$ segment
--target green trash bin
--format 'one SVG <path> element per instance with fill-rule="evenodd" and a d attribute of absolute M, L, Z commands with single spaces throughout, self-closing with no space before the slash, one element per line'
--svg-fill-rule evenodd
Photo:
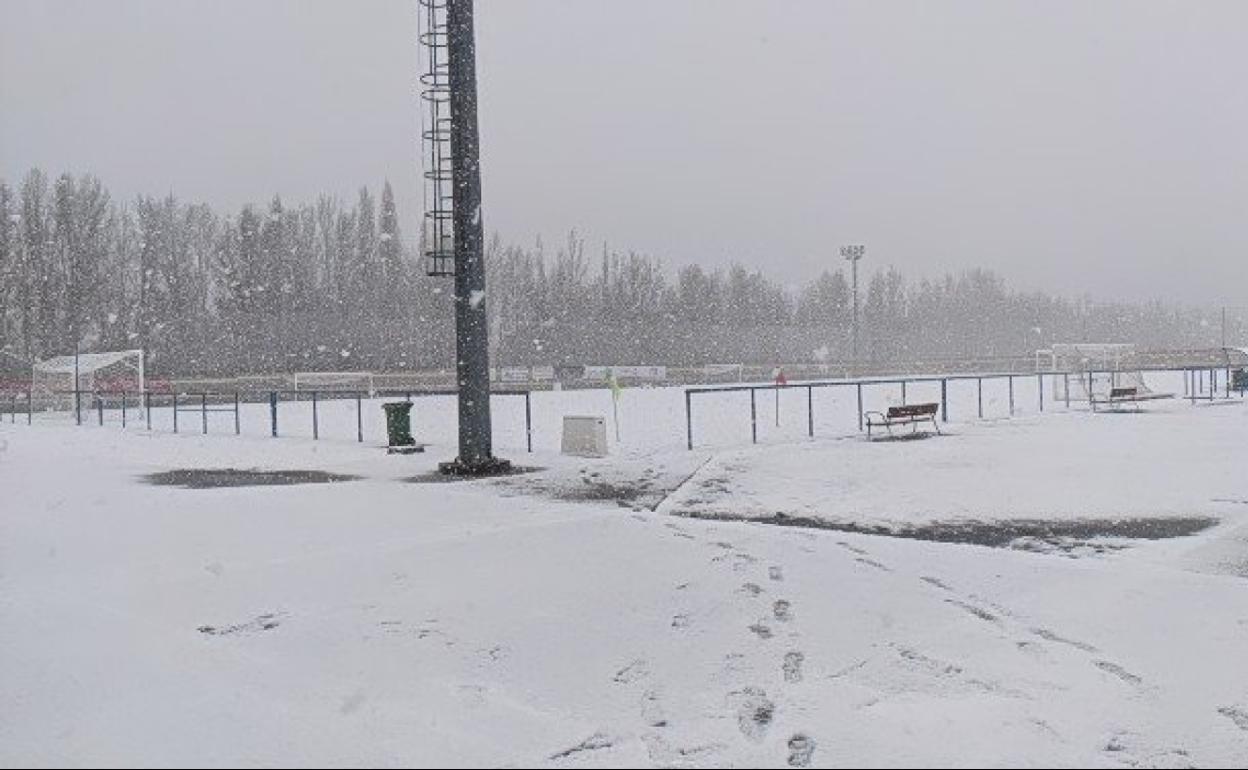
<path fill-rule="evenodd" d="M 386 417 L 388 444 L 388 452 L 393 453 L 407 453 L 420 451 L 424 448 L 417 445 L 411 433 L 410 420 L 411 402 L 393 402 L 382 404 Z"/>

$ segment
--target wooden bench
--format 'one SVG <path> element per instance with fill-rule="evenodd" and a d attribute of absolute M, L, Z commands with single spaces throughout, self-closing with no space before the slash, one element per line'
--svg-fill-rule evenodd
<path fill-rule="evenodd" d="M 869 411 L 865 413 L 868 439 L 872 439 L 872 428 L 886 428 L 890 437 L 893 435 L 891 428 L 895 425 L 911 424 L 912 428 L 912 434 L 916 434 L 920 423 L 930 422 L 935 432 L 939 434 L 940 430 L 936 418 L 939 408 L 939 403 L 921 403 L 889 407 L 886 413 L 875 411 Z"/>
<path fill-rule="evenodd" d="M 1137 387 L 1112 387 L 1108 396 L 1091 398 L 1090 401 L 1093 411 L 1098 411 L 1098 407 L 1107 407 L 1111 409 L 1117 409 L 1124 405 L 1134 404 L 1136 411 L 1140 411 L 1140 402 L 1172 398 L 1172 394 L 1163 394 L 1147 392 L 1142 394 Z"/>

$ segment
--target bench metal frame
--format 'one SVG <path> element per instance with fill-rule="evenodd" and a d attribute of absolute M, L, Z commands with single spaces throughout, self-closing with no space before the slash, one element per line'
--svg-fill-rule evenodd
<path fill-rule="evenodd" d="M 929 404 L 915 404 L 889 407 L 887 413 L 876 411 L 868 411 L 864 413 L 868 440 L 873 440 L 872 428 L 884 427 L 888 432 L 889 437 L 893 437 L 892 426 L 910 424 L 912 428 L 911 435 L 917 435 L 919 423 L 930 422 L 937 434 L 941 434 L 937 418 L 940 405 L 934 402 Z M 912 412 L 919 408 L 923 410 L 917 414 L 896 414 L 900 412 Z"/>

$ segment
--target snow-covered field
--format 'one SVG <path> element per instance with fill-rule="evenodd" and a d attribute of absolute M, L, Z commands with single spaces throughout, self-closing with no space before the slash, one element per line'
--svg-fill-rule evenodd
<path fill-rule="evenodd" d="M 356 444 L 354 402 L 320 405 L 321 441 L 312 441 L 307 404 L 282 406 L 282 439 L 268 439 L 267 406 L 245 406 L 242 437 L 232 436 L 232 416 L 213 414 L 210 435 L 66 425 L 63 419 L 0 427 L 0 765 L 401 765 L 850 766 L 947 765 L 1242 766 L 1248 751 L 1248 410 L 1244 402 L 1156 403 L 1140 414 L 1098 414 L 1038 404 L 1034 385 L 1019 381 L 1013 420 L 1003 384 L 984 384 L 985 421 L 975 421 L 975 382 L 957 385 L 945 437 L 869 444 L 857 436 L 852 390 L 815 392 L 816 440 L 806 440 L 805 390 L 783 392 L 778 428 L 771 393 L 758 397 L 761 445 L 750 446 L 748 394 L 695 398 L 695 452 L 684 450 L 684 397 L 680 389 L 626 390 L 621 403 L 622 441 L 607 460 L 576 460 L 556 454 L 562 414 L 611 414 L 607 391 L 536 394 L 533 404 L 535 454 L 525 454 L 522 400 L 495 399 L 499 453 L 540 470 L 499 480 L 412 484 L 453 454 L 450 401 L 418 400 L 415 433 L 433 443 L 426 455 L 385 456 L 377 404 L 365 404 L 366 443 Z M 361 477 L 343 483 L 196 489 L 145 484 L 149 472 L 224 468 L 321 470 Z M 868 392 L 868 409 L 899 399 L 882 387 Z M 1052 526 L 1003 538 L 1020 519 Z M 873 526 L 904 537 L 862 534 Z"/>

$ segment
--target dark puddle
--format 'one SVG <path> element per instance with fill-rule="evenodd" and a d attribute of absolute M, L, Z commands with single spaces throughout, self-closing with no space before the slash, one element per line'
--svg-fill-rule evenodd
<path fill-rule="evenodd" d="M 615 504 L 620 507 L 638 511 L 653 510 L 664 500 L 671 490 L 661 486 L 656 486 L 649 480 L 638 482 L 609 482 L 583 476 L 577 481 L 538 479 L 514 486 L 520 493 L 541 496 L 560 501 Z"/>
<path fill-rule="evenodd" d="M 1194 535 L 1218 523 L 1218 519 L 1210 517 L 1130 517 L 1111 519 L 1052 520 L 1022 519 L 986 522 L 982 521 L 937 522 L 911 526 L 868 525 L 778 513 L 772 516 L 744 518 L 689 510 L 672 512 L 678 516 L 709 520 L 747 522 L 947 543 L 971 544 L 992 547 L 1010 547 L 1021 541 L 1042 542 L 1064 549 L 1100 538 L 1158 540 Z"/>
<path fill-rule="evenodd" d="M 627 506 L 644 498 L 653 496 L 654 492 L 648 484 L 621 484 L 599 481 L 582 480 L 581 486 L 566 486 L 551 490 L 552 494 L 559 499 L 570 501 L 614 502 L 622 506 Z"/>
<path fill-rule="evenodd" d="M 436 470 L 403 479 L 404 482 L 430 484 L 460 482 L 513 476 L 539 472 L 546 469 L 540 467 L 524 466 L 518 466 L 512 465 L 504 470 L 480 475 L 448 474 Z"/>
<path fill-rule="evenodd" d="M 303 484 L 333 483 L 359 480 L 359 476 L 312 470 L 275 470 L 237 469 L 228 468 L 224 469 L 179 469 L 149 474 L 143 477 L 147 483 L 160 486 L 173 486 L 189 489 L 203 489 L 256 486 L 281 486 Z"/>

